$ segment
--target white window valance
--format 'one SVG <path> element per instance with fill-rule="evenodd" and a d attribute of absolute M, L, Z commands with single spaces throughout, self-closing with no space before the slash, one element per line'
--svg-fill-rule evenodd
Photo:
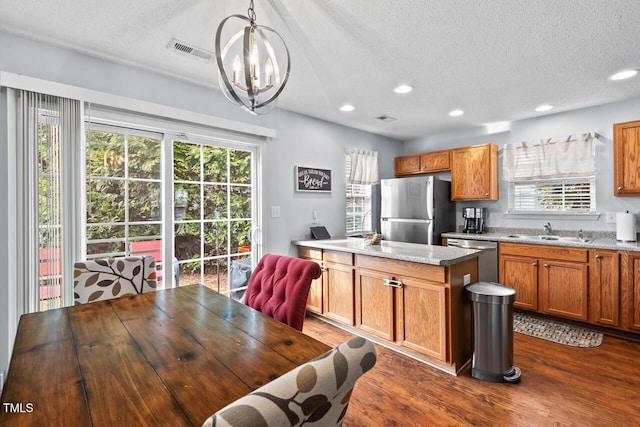
<path fill-rule="evenodd" d="M 503 179 L 510 182 L 547 179 L 570 178 L 594 176 L 596 172 L 595 153 L 595 141 L 598 135 L 594 133 L 587 133 L 523 142 L 510 143 L 504 146 L 503 165 Z"/>
<path fill-rule="evenodd" d="M 378 160 L 378 153 L 374 151 L 361 150 L 357 149 L 353 149 L 347 151 L 351 159 L 351 163 L 350 172 L 348 180 L 349 184 L 370 185 L 379 183 Z"/>

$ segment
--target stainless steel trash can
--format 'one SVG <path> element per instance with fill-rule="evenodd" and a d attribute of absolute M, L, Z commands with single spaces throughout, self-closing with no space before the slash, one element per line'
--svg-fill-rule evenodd
<path fill-rule="evenodd" d="M 520 380 L 521 370 L 513 365 L 513 303 L 515 299 L 515 290 L 494 282 L 478 282 L 466 287 L 467 294 L 473 303 L 473 348 L 471 374 L 475 378 L 495 382 L 516 382 Z"/>

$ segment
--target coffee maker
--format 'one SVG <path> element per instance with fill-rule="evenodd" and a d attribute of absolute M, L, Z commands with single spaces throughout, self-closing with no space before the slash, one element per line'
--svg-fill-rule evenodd
<path fill-rule="evenodd" d="M 464 220 L 464 226 L 463 233 L 471 233 L 480 234 L 485 232 L 487 211 L 486 212 L 486 208 L 479 208 L 470 207 L 464 208 L 462 212 Z"/>

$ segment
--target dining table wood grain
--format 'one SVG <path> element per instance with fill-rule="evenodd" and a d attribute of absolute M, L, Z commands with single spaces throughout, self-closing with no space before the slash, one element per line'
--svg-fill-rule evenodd
<path fill-rule="evenodd" d="M 2 394 L 0 412 L 0 426 L 120 426 L 168 425 L 175 426 L 199 426 L 214 412 L 296 367 L 328 351 L 329 346 L 203 285 L 191 285 L 182 287 L 24 315 L 20 319 L 7 378 Z"/>

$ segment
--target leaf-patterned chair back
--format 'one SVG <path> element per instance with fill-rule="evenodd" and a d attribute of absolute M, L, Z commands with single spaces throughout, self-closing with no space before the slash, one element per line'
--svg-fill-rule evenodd
<path fill-rule="evenodd" d="M 74 264 L 74 305 L 115 298 L 129 294 L 138 294 L 146 292 L 155 291 L 157 287 L 155 258 L 151 256 L 143 256 L 139 257 L 122 257 L 78 262 Z"/>
<path fill-rule="evenodd" d="M 204 422 L 203 427 L 238 426 L 274 427 L 279 426 L 341 426 L 343 421 L 356 380 L 375 365 L 376 353 L 374 345 L 364 338 L 357 337 L 294 369 L 216 412 Z"/>

